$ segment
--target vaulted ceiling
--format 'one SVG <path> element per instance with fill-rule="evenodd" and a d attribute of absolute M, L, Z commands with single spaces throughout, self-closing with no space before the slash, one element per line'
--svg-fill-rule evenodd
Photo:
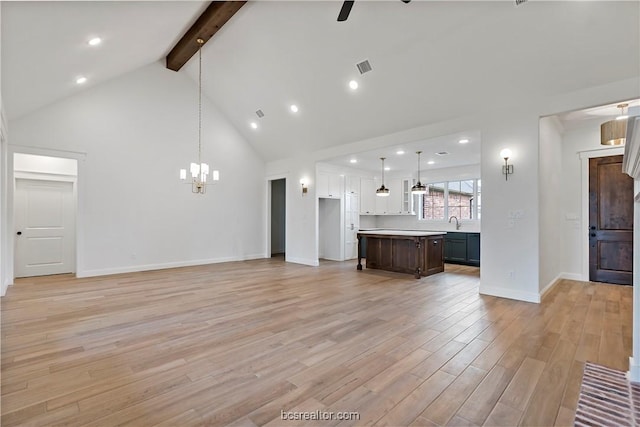
<path fill-rule="evenodd" d="M 517 7 L 512 1 L 395 1 L 356 1 L 347 22 L 336 22 L 341 1 L 249 1 L 203 48 L 203 91 L 267 161 L 373 137 L 502 106 L 521 105 L 529 100 L 640 76 L 640 3 L 632 1 L 613 2 L 547 1 L 531 0 Z M 2 46 L 3 96 L 11 119 L 80 90 L 71 79 L 80 72 L 96 77 L 90 85 L 164 58 L 169 49 L 207 5 L 199 2 L 69 2 L 2 2 Z M 99 51 L 87 51 L 83 40 L 93 33 L 104 34 L 105 42 Z M 180 72 L 197 80 L 197 63 L 192 59 Z M 361 76 L 354 64 L 368 58 L 374 70 Z M 347 88 L 351 78 L 360 82 L 357 92 Z M 300 106 L 296 115 L 289 110 L 291 103 Z M 257 118 L 255 110 L 262 109 L 264 118 Z M 251 121 L 259 124 L 257 129 L 250 128 Z"/>

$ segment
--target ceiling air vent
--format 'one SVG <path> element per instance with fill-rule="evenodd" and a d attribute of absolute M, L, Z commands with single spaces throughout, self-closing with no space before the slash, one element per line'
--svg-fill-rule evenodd
<path fill-rule="evenodd" d="M 370 64 L 368 60 L 365 60 L 361 62 L 356 64 L 357 67 L 361 75 L 372 70 L 371 64 Z"/>
<path fill-rule="evenodd" d="M 256 115 L 260 118 L 264 117 L 264 114 L 262 110 L 260 109 L 259 108 L 256 112 Z"/>
<path fill-rule="evenodd" d="M 445 151 L 442 151 L 434 153 L 439 156 L 442 156 L 449 155 L 449 153 Z"/>

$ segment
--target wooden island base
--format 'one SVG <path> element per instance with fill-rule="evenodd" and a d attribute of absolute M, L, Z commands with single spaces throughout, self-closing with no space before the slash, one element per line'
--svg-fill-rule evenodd
<path fill-rule="evenodd" d="M 358 242 L 358 259 L 357 270 L 362 270 L 362 239 L 366 237 L 366 268 L 378 269 L 396 272 L 413 274 L 417 279 L 444 271 L 444 232 L 429 232 L 394 230 L 376 230 L 374 231 L 362 231 L 357 234 Z"/>

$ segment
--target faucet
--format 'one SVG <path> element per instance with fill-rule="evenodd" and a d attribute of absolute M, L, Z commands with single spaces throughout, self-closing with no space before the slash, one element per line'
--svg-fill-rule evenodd
<path fill-rule="evenodd" d="M 451 216 L 448 222 L 451 223 L 451 220 L 454 219 L 455 219 L 456 223 L 456 230 L 459 230 L 461 226 L 461 224 L 456 216 Z"/>

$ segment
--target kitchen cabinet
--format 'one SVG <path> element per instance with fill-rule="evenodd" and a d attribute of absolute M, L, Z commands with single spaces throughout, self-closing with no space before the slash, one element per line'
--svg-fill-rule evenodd
<path fill-rule="evenodd" d="M 444 258 L 446 262 L 468 265 L 479 266 L 480 264 L 480 233 L 449 232 L 445 235 L 444 242 Z"/>
<path fill-rule="evenodd" d="M 346 176 L 345 179 L 345 193 L 354 194 L 359 194 L 360 192 L 360 177 L 358 176 Z"/>
<path fill-rule="evenodd" d="M 378 215 L 385 215 L 388 213 L 389 207 L 389 198 L 390 200 L 392 190 L 390 188 L 390 195 L 385 197 L 377 196 L 376 194 L 375 199 L 375 214 Z"/>
<path fill-rule="evenodd" d="M 386 214 L 395 215 L 402 214 L 402 183 L 400 178 L 388 180 L 388 187 L 390 191 L 388 198 L 387 205 Z"/>
<path fill-rule="evenodd" d="M 434 274 L 444 271 L 443 252 L 443 232 L 388 230 L 373 230 L 371 231 L 361 231 L 357 234 L 359 242 L 359 254 L 357 269 L 362 271 L 362 242 L 366 237 L 366 268 L 379 269 L 413 274 L 415 278 Z"/>
<path fill-rule="evenodd" d="M 376 198 L 375 189 L 376 191 L 375 181 L 371 178 L 361 178 L 360 183 L 360 187 L 361 191 L 360 196 L 360 215 L 376 215 Z"/>
<path fill-rule="evenodd" d="M 480 265 L 480 233 L 467 233 L 467 261 L 474 265 Z"/>
<path fill-rule="evenodd" d="M 409 178 L 401 179 L 401 214 L 415 214 L 413 209 L 412 196 L 411 189 L 413 185 L 413 179 Z"/>
<path fill-rule="evenodd" d="M 322 198 L 342 198 L 343 190 L 343 178 L 339 175 L 326 172 L 318 172 L 317 197 Z"/>

